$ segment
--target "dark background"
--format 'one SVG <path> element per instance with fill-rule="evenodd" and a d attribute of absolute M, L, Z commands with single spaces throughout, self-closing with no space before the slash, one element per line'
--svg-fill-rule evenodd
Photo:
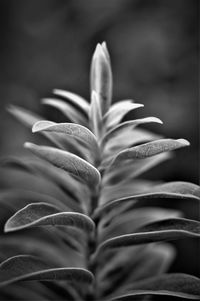
<path fill-rule="evenodd" d="M 0 155 L 16 154 L 24 152 L 22 146 L 24 141 L 32 139 L 28 130 L 13 120 L 5 110 L 6 105 L 10 103 L 26 107 L 37 112 L 43 112 L 44 108 L 40 107 L 40 99 L 49 95 L 53 88 L 63 88 L 77 93 L 89 99 L 89 74 L 90 60 L 97 42 L 106 41 L 111 55 L 114 77 L 114 101 L 126 98 L 132 98 L 146 106 L 139 110 L 135 117 L 155 116 L 161 118 L 165 124 L 150 127 L 154 130 L 170 138 L 187 138 L 191 143 L 191 147 L 176 152 L 174 159 L 151 171 L 147 176 L 154 179 L 191 181 L 198 184 L 198 86 L 198 0 L 84 0 L 17 0 L 0 0 L 0 126 L 1 130 L 0 141 Z M 198 244 L 191 239 L 175 243 L 178 250 L 178 256 L 171 270 L 198 275 Z M 187 217 L 198 218 L 198 206 L 183 201 L 182 209 Z M 0 187 L 5 189 L 7 180 L 2 170 L 1 174 Z"/>

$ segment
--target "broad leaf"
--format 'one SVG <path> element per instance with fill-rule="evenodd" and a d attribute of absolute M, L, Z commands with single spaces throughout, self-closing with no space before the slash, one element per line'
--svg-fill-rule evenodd
<path fill-rule="evenodd" d="M 129 112 L 133 110 L 145 106 L 142 104 L 135 103 L 131 100 L 121 100 L 123 101 L 119 101 L 111 106 L 109 110 L 104 116 L 103 121 L 105 122 L 106 126 L 108 129 L 113 127 L 120 123 L 124 116 Z"/>
<path fill-rule="evenodd" d="M 86 115 L 88 115 L 89 109 L 89 105 L 87 101 L 82 97 L 79 95 L 69 91 L 58 89 L 54 89 L 53 92 L 56 95 L 64 98 L 81 109 Z"/>
<path fill-rule="evenodd" d="M 200 279 L 196 277 L 185 274 L 180 274 L 166 274 L 155 277 L 152 277 L 146 280 L 140 281 L 133 284 L 128 288 L 121 292 L 121 294 L 115 295 L 109 297 L 105 299 L 111 301 L 132 300 L 133 297 L 138 297 L 144 295 L 158 295 L 179 297 L 184 299 L 188 299 L 199 300 L 200 296 Z"/>
<path fill-rule="evenodd" d="M 200 237 L 200 222 L 192 220 L 180 218 L 176 218 L 172 219 L 168 219 L 155 222 L 151 223 L 141 228 L 139 228 L 137 232 L 132 234 L 123 235 L 113 238 L 109 239 L 105 241 L 99 245 L 95 254 L 93 258 L 97 259 L 98 255 L 104 251 L 109 250 L 114 248 L 125 247 L 139 244 L 143 244 L 155 242 L 164 241 L 183 238 L 188 237 Z"/>
<path fill-rule="evenodd" d="M 35 204 L 30 204 L 25 207 L 17 212 L 6 222 L 5 227 L 5 232 L 9 232 L 32 227 L 39 226 L 53 225 L 54 226 L 70 226 L 79 228 L 87 232 L 94 230 L 95 226 L 92 220 L 87 216 L 83 214 L 72 212 L 61 212 L 54 206 L 43 203 L 39 203 Z"/>
<path fill-rule="evenodd" d="M 100 174 L 96 168 L 94 167 L 89 163 L 75 155 L 70 153 L 66 151 L 56 149 L 56 148 L 44 146 L 40 146 L 30 143 L 26 142 L 28 143 L 25 143 L 25 147 L 29 149 L 36 155 L 43 159 L 64 170 L 71 173 L 75 176 L 86 182 L 87 184 L 98 185 L 100 181 Z"/>
<path fill-rule="evenodd" d="M 49 269 L 48 265 L 46 264 L 38 258 L 34 256 L 24 255 L 15 256 L 8 259 L 0 264 L 0 286 L 7 285 L 18 281 L 27 280 L 53 281 L 58 280 L 64 280 L 70 283 L 76 282 L 80 283 L 91 284 L 93 281 L 93 275 L 87 270 L 80 268 L 53 268 Z"/>

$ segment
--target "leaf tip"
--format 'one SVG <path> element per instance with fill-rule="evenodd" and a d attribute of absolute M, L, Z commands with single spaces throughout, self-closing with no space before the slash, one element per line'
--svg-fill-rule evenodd
<path fill-rule="evenodd" d="M 190 142 L 188 140 L 181 138 L 177 140 L 178 142 L 185 146 L 190 146 Z"/>

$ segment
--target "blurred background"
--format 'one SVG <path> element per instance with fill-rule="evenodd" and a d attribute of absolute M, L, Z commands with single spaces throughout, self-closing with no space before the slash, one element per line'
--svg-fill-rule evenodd
<path fill-rule="evenodd" d="M 127 98 L 131 98 L 145 105 L 144 109 L 140 109 L 133 115 L 138 118 L 149 116 L 155 116 L 163 119 L 164 125 L 151 126 L 151 129 L 170 138 L 187 138 L 191 144 L 190 148 L 177 151 L 173 159 L 152 170 L 146 177 L 168 181 L 177 180 L 190 181 L 198 184 L 198 141 L 199 137 L 198 128 L 198 38 L 198 0 L 88 0 L 22 0 L 18 1 L 10 0 L 0 0 L 0 35 L 1 39 L 0 48 L 0 152 L 1 156 L 22 153 L 24 141 L 34 140 L 29 131 L 12 118 L 5 110 L 6 106 L 10 103 L 21 106 L 45 115 L 44 109 L 40 104 L 40 99 L 49 95 L 53 88 L 61 88 L 78 93 L 89 100 L 89 79 L 90 59 L 97 43 L 106 40 L 111 56 L 114 78 L 114 92 L 113 101 Z M 191 239 L 180 241 L 176 244 L 178 256 L 172 268 L 173 271 L 190 273 L 195 275 L 199 275 L 198 244 Z M 199 207 L 184 201 L 181 208 L 188 218 L 198 218 Z M 6 189 L 8 180 L 1 170 L 0 187 Z M 47 111 L 46 119 L 51 117 L 51 112 Z M 175 209 L 180 205 L 174 204 Z"/>

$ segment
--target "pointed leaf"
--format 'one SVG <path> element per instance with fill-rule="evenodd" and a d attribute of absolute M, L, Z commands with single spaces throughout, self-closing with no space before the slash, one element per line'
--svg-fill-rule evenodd
<path fill-rule="evenodd" d="M 142 104 L 135 103 L 131 100 L 121 100 L 123 101 L 119 101 L 111 106 L 109 110 L 105 115 L 103 119 L 106 124 L 107 129 L 108 128 L 111 128 L 115 126 L 119 123 L 120 123 L 124 116 L 128 113 L 133 110 L 145 106 Z"/>
<path fill-rule="evenodd" d="M 73 104 L 80 108 L 86 115 L 88 115 L 89 109 L 89 104 L 84 98 L 79 95 L 69 91 L 58 89 L 54 89 L 53 92 L 55 95 L 60 96 L 71 102 Z"/>
<path fill-rule="evenodd" d="M 70 120 L 75 123 L 79 123 L 87 127 L 88 121 L 85 115 L 78 111 L 77 110 L 77 109 L 68 103 L 65 102 L 65 101 L 53 98 L 45 98 L 47 99 L 42 99 L 42 104 L 51 106 L 52 107 L 57 109 L 61 112 Z"/>
<path fill-rule="evenodd" d="M 107 142 L 112 139 L 117 139 L 118 141 L 118 135 L 121 134 L 125 133 L 127 131 L 132 130 L 137 126 L 141 124 L 149 123 L 153 122 L 157 123 L 162 124 L 162 121 L 159 119 L 155 117 L 148 117 L 146 118 L 138 119 L 124 122 L 119 124 L 109 131 L 106 134 L 103 138 L 101 144 L 102 147 L 104 147 Z"/>
<path fill-rule="evenodd" d="M 166 274 L 150 278 L 146 280 L 136 282 L 123 292 L 122 290 L 120 294 L 111 296 L 105 299 L 111 301 L 132 300 L 133 296 L 138 297 L 144 295 L 156 295 L 171 296 L 178 297 L 186 299 L 199 300 L 200 296 L 200 279 L 196 277 L 185 274 L 176 274 Z"/>
<path fill-rule="evenodd" d="M 42 261 L 38 258 L 34 256 L 24 255 L 15 256 L 10 258 L 6 260 L 0 264 L 0 286 L 7 285 L 18 281 L 31 280 L 47 281 L 64 280 L 68 282 L 76 282 L 80 283 L 91 284 L 93 280 L 93 275 L 88 271 L 84 269 L 80 268 L 53 268 L 49 269 L 47 265 Z"/>
<path fill-rule="evenodd" d="M 163 152 L 171 151 L 179 148 L 184 147 L 189 145 L 188 141 L 184 139 L 179 139 L 175 140 L 171 139 L 163 139 L 155 141 L 136 146 L 120 152 L 113 160 L 111 164 L 112 167 L 116 166 L 123 162 L 125 160 L 143 159 L 149 157 L 154 156 Z"/>
<path fill-rule="evenodd" d="M 92 220 L 87 216 L 83 214 L 72 212 L 61 212 L 54 206 L 44 203 L 40 203 L 34 204 L 30 204 L 18 211 L 6 222 L 5 227 L 5 232 L 9 232 L 27 228 L 38 226 L 52 225 L 55 226 L 69 226 L 76 227 L 82 229 L 86 231 L 86 233 L 93 230 L 95 226 Z"/>
<path fill-rule="evenodd" d="M 98 248 L 94 257 L 97 258 L 100 253 L 108 249 L 116 248 L 148 243 L 171 240 L 188 237 L 200 237 L 200 222 L 192 220 L 180 218 L 162 220 L 161 221 L 150 223 L 143 227 L 138 229 L 138 232 L 131 234 L 123 235 L 113 238 L 107 240 L 100 244 Z"/>
<path fill-rule="evenodd" d="M 103 115 L 106 113 L 110 106 L 112 98 L 112 73 L 111 69 L 110 60 L 105 42 L 103 45 L 98 44 L 96 48 L 92 59 L 91 68 L 90 80 L 91 82 L 91 91 L 95 91 L 99 95 L 100 99 L 100 103 L 102 114 Z"/>
<path fill-rule="evenodd" d="M 66 151 L 56 149 L 56 148 L 44 146 L 40 146 L 30 143 L 26 142 L 28 143 L 25 143 L 25 147 L 29 149 L 36 155 L 43 159 L 64 170 L 71 173 L 75 176 L 79 178 L 89 184 L 96 185 L 98 185 L 100 181 L 100 174 L 96 168 L 94 167 L 89 163 L 75 155 L 70 153 Z"/>

